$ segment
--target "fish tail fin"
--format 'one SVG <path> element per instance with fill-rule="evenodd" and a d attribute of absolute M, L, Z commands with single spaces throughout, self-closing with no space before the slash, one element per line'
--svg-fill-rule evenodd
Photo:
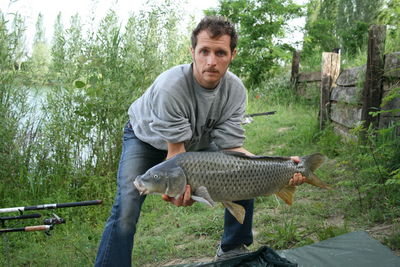
<path fill-rule="evenodd" d="M 326 189 L 331 189 L 331 187 L 317 177 L 314 173 L 314 171 L 320 167 L 322 165 L 326 158 L 325 156 L 319 153 L 315 153 L 304 157 L 302 157 L 302 160 L 306 170 L 309 170 L 309 173 L 305 176 L 307 176 L 306 183 L 308 183 L 315 186 Z"/>
<path fill-rule="evenodd" d="M 314 173 L 310 173 L 312 174 L 308 177 L 307 178 L 305 182 L 312 185 L 322 188 L 327 189 L 333 189 L 330 186 L 323 181 L 318 178 Z"/>
<path fill-rule="evenodd" d="M 285 202 L 289 205 L 292 205 L 295 191 L 296 189 L 294 186 L 286 185 L 280 191 L 276 193 L 275 194 L 279 197 Z"/>
<path fill-rule="evenodd" d="M 316 154 L 313 154 L 302 157 L 301 161 L 302 161 L 305 168 L 311 170 L 309 171 L 313 172 L 321 166 L 324 162 L 326 158 L 325 156 L 319 153 L 314 153 Z"/>

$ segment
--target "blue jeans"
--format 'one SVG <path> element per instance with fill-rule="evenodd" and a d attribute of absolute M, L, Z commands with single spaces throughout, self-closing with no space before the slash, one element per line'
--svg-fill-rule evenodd
<path fill-rule="evenodd" d="M 139 175 L 145 173 L 148 169 L 161 162 L 166 158 L 168 152 L 157 149 L 148 144 L 143 142 L 137 138 L 129 122 L 124 129 L 123 144 L 117 179 L 117 190 L 116 197 L 111 212 L 106 224 L 99 247 L 96 259 L 95 266 L 116 266 L 120 267 L 131 266 L 131 261 L 134 236 L 141 209 L 145 196 L 141 196 L 133 184 L 134 179 Z M 242 244 L 250 245 L 253 241 L 252 236 L 252 230 L 253 200 L 248 200 L 237 202 L 245 207 L 246 213 L 244 224 L 242 225 L 227 211 L 225 211 L 224 233 L 222 238 L 221 245 L 223 250 L 228 250 Z"/>

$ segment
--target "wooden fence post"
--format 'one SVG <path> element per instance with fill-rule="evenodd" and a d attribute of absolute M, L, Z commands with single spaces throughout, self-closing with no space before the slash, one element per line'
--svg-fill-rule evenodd
<path fill-rule="evenodd" d="M 372 25 L 369 30 L 368 45 L 368 53 L 365 82 L 363 90 L 362 111 L 361 119 L 363 120 L 365 129 L 368 129 L 371 124 L 376 129 L 379 123 L 379 116 L 374 117 L 368 113 L 372 111 L 378 111 L 380 106 L 383 90 L 384 59 L 384 53 L 386 33 L 386 26 L 382 25 Z"/>
<path fill-rule="evenodd" d="M 299 73 L 300 57 L 300 53 L 302 53 L 298 50 L 297 50 L 293 52 L 292 65 L 291 78 L 290 80 L 292 84 L 295 88 L 298 79 Z"/>
<path fill-rule="evenodd" d="M 320 104 L 319 118 L 320 126 L 321 131 L 329 119 L 329 109 L 330 97 L 331 89 L 339 75 L 340 69 L 340 54 L 336 53 L 332 53 L 324 52 L 322 55 L 321 81 Z"/>

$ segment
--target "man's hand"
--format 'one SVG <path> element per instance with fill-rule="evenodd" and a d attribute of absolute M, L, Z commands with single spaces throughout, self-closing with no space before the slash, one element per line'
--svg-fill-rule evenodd
<path fill-rule="evenodd" d="M 191 197 L 191 190 L 190 185 L 186 185 L 185 193 L 182 195 L 177 199 L 173 198 L 175 197 L 170 197 L 167 195 L 162 195 L 162 199 L 165 201 L 170 202 L 176 206 L 178 207 L 182 206 L 186 207 L 187 206 L 191 206 L 195 202 Z"/>
<path fill-rule="evenodd" d="M 306 180 L 307 178 L 300 173 L 295 173 L 292 179 L 290 179 L 289 184 L 289 185 L 293 186 L 297 186 L 303 184 Z M 295 163 L 299 163 L 300 162 L 300 158 L 297 156 L 292 156 L 291 158 Z"/>
<path fill-rule="evenodd" d="M 186 188 L 184 194 L 182 195 L 177 199 L 173 197 L 169 197 L 168 195 L 164 194 L 162 195 L 162 199 L 165 201 L 170 202 L 176 206 L 178 207 L 182 206 L 186 207 L 187 206 L 191 206 L 195 202 L 191 197 L 191 190 L 190 185 L 186 185 Z M 183 142 L 175 143 L 173 143 L 167 142 L 168 149 L 167 160 L 178 154 L 186 152 L 186 150 Z"/>

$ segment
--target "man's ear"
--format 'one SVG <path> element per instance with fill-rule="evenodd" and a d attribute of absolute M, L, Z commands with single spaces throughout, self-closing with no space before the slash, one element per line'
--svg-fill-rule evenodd
<path fill-rule="evenodd" d="M 192 47 L 190 47 L 190 51 L 192 56 L 193 61 L 195 57 L 195 49 Z"/>
<path fill-rule="evenodd" d="M 237 54 L 237 50 L 236 47 L 232 53 L 232 61 L 234 59 Z"/>

